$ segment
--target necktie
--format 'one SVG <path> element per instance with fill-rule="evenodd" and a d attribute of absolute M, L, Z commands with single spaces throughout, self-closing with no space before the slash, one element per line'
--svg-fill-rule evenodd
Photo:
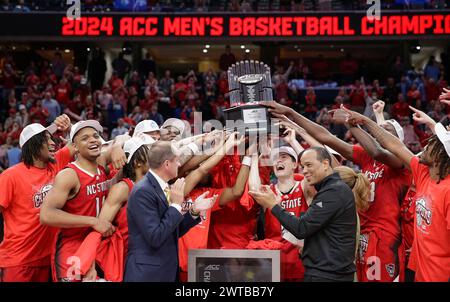
<path fill-rule="evenodd" d="M 164 190 L 164 194 L 165 194 L 168 205 L 170 205 L 170 188 L 168 187 L 167 186 Z"/>

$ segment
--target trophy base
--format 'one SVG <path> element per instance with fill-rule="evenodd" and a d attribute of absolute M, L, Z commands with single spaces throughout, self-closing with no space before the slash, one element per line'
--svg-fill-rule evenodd
<path fill-rule="evenodd" d="M 270 115 L 267 108 L 261 105 L 257 104 L 250 105 L 242 105 L 230 108 L 224 110 L 225 120 L 225 130 L 230 131 L 237 131 L 240 133 L 245 133 L 246 136 L 250 135 L 254 135 L 267 134 L 271 133 L 271 123 Z"/>

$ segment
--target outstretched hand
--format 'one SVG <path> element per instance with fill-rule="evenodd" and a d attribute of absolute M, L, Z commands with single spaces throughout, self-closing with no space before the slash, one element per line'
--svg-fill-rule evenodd
<path fill-rule="evenodd" d="M 279 196 L 278 196 L 271 190 L 269 186 L 265 185 L 264 185 L 260 187 L 259 191 L 250 191 L 248 192 L 255 200 L 258 204 L 264 208 L 271 209 L 277 204 L 279 200 Z"/>
<path fill-rule="evenodd" d="M 277 117 L 281 115 L 284 115 L 288 117 L 294 112 L 292 108 L 282 105 L 274 101 L 263 101 L 259 103 L 264 106 L 269 108 L 268 111 L 273 115 Z"/>
<path fill-rule="evenodd" d="M 439 101 L 445 104 L 450 105 L 450 90 L 445 88 L 443 88 L 443 92 L 441 92 L 441 95 L 439 97 Z"/>
<path fill-rule="evenodd" d="M 367 117 L 355 111 L 345 108 L 345 106 L 341 105 L 341 109 L 347 114 L 347 117 L 346 122 L 353 126 L 356 125 L 362 125 L 367 118 Z"/>
<path fill-rule="evenodd" d="M 419 110 L 411 106 L 408 107 L 414 112 L 413 116 L 413 120 L 417 122 L 422 124 L 426 124 L 432 127 L 433 126 L 437 123 L 429 116 L 422 111 Z"/>
<path fill-rule="evenodd" d="M 213 207 L 217 199 L 218 195 L 216 193 L 214 196 L 207 198 L 206 196 L 211 192 L 207 191 L 202 194 L 195 199 L 193 206 L 193 211 L 199 213 L 200 213 L 204 212 Z"/>

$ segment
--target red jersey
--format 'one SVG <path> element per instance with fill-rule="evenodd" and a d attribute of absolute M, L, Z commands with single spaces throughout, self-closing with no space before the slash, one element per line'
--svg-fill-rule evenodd
<path fill-rule="evenodd" d="M 97 173 L 94 175 L 78 166 L 76 162 L 72 162 L 66 167 L 73 169 L 76 173 L 80 183 L 80 188 L 76 196 L 66 202 L 62 210 L 71 214 L 87 216 L 97 217 L 108 192 L 110 182 L 107 178 L 106 173 L 104 168 L 99 165 Z M 71 258 L 75 253 L 92 229 L 88 227 L 80 228 L 63 228 L 59 231 L 54 260 L 57 279 L 64 279 L 72 281 L 78 279 L 79 276 L 74 275 L 73 265 L 76 265 L 75 260 Z"/>
<path fill-rule="evenodd" d="M 192 228 L 178 240 L 179 248 L 178 252 L 179 256 L 179 264 L 181 276 L 181 281 L 185 282 L 187 281 L 188 261 L 188 253 L 190 249 L 206 249 L 207 247 L 209 230 L 212 212 L 220 209 L 219 204 L 219 199 L 224 189 L 219 189 L 203 187 L 194 189 L 185 200 L 182 205 L 182 214 L 187 213 L 192 206 L 197 197 L 209 190 L 209 194 L 205 198 L 209 198 L 217 194 L 218 196 L 214 205 L 211 209 L 206 212 L 207 215 L 201 216 L 201 222 Z"/>
<path fill-rule="evenodd" d="M 241 198 L 231 202 L 218 210 L 213 212 L 211 216 L 210 230 L 208 241 L 208 248 L 224 249 L 244 249 L 253 238 L 256 230 L 256 217 L 259 210 L 259 206 L 253 202 L 245 191 Z M 212 169 L 210 173 L 213 177 L 212 186 L 215 188 L 234 187 L 237 176 L 241 166 L 239 155 L 234 155 L 227 155 L 216 167 Z M 261 184 L 267 184 L 269 181 L 269 175 L 270 167 L 260 167 Z"/>
<path fill-rule="evenodd" d="M 40 224 L 39 215 L 41 206 L 45 197 L 52 187 L 56 174 L 70 162 L 71 158 L 69 149 L 66 147 L 55 153 L 56 163 L 49 163 L 47 169 L 42 169 L 32 166 L 27 168 L 25 164 L 22 162 L 4 171 L 0 176 L 0 186 L 1 190 L 0 199 L 0 203 L 4 220 L 4 239 L 0 245 L 0 267 L 8 267 L 21 265 L 25 264 L 46 258 L 47 264 L 50 264 L 51 243 L 55 240 L 57 229 L 44 225 Z"/>
<path fill-rule="evenodd" d="M 447 282 L 450 277 L 450 175 L 438 183 L 430 178 L 429 168 L 426 165 L 420 164 L 418 157 L 413 157 L 410 164 L 416 188 L 415 224 L 413 248 L 411 253 L 409 266 L 415 273 L 415 281 L 422 282 L 426 281 L 441 282 Z"/>
<path fill-rule="evenodd" d="M 283 280 L 290 279 L 302 279 L 304 274 L 304 268 L 299 255 L 299 248 L 283 238 L 289 233 L 280 223 L 278 219 L 273 216 L 270 211 L 265 211 L 265 238 L 270 239 L 284 243 L 284 247 L 281 251 L 281 276 Z M 289 193 L 284 194 L 279 191 L 278 187 L 272 184 L 271 187 L 272 191 L 282 196 L 280 206 L 292 215 L 299 217 L 301 213 L 306 212 L 308 208 L 305 195 L 302 189 L 300 181 L 296 181 L 294 186 Z"/>
<path fill-rule="evenodd" d="M 412 246 L 414 237 L 414 227 L 415 205 L 415 201 L 416 191 L 410 188 L 407 193 L 403 201 L 401 206 L 402 230 L 402 234 L 404 247 L 406 251 L 410 250 Z"/>
<path fill-rule="evenodd" d="M 360 166 L 362 170 L 369 179 L 371 191 L 369 202 L 370 205 L 368 210 L 359 213 L 361 229 L 361 234 L 369 233 L 374 228 L 383 230 L 400 240 L 400 196 L 404 186 L 409 186 L 411 183 L 411 174 L 406 169 L 400 170 L 395 170 L 371 158 L 369 154 L 358 144 L 353 147 L 353 159 L 354 163 Z"/>

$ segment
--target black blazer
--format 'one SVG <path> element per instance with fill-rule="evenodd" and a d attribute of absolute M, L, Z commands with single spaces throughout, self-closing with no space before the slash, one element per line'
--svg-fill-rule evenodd
<path fill-rule="evenodd" d="M 178 280 L 178 238 L 182 236 L 192 227 L 201 221 L 200 217 L 194 220 L 189 213 L 182 215 L 173 207 L 169 207 L 167 200 L 160 186 L 154 176 L 149 171 L 144 178 L 138 183 L 134 187 L 129 197 L 127 210 L 127 214 L 129 233 L 129 249 L 126 262 L 124 282 L 173 282 Z"/>

